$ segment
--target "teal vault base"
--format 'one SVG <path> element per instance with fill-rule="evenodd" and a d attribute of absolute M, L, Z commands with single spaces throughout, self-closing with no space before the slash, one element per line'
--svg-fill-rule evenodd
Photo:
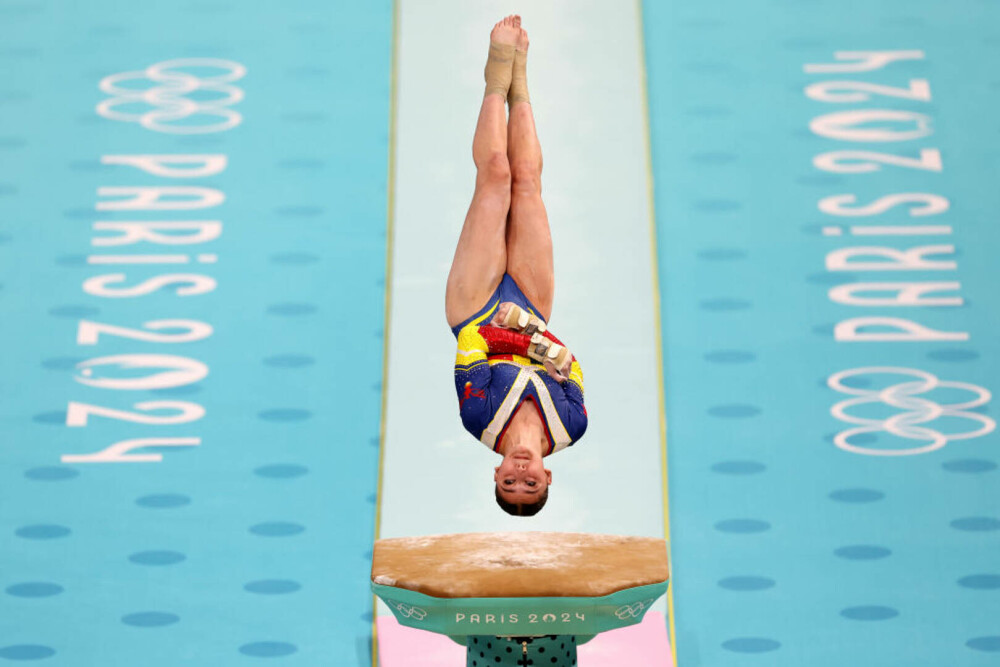
<path fill-rule="evenodd" d="M 592 597 L 486 598 L 438 598 L 396 587 L 372 584 L 373 592 L 385 602 L 401 625 L 446 635 L 467 648 L 467 667 L 512 667 L 519 665 L 558 667 L 576 665 L 576 647 L 599 633 L 639 623 L 652 604 L 667 591 L 668 582 L 622 590 L 606 596 Z"/>

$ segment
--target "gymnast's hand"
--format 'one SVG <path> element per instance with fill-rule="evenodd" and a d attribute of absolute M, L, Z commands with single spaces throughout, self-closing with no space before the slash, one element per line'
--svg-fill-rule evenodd
<path fill-rule="evenodd" d="M 511 302 L 502 302 L 491 321 L 490 324 L 494 326 L 505 327 L 504 323 L 509 313 L 511 308 L 514 304 Z"/>
<path fill-rule="evenodd" d="M 491 325 L 515 330 L 528 335 L 538 332 L 545 332 L 547 328 L 545 322 L 540 318 L 530 313 L 513 302 L 502 302 L 490 323 Z"/>
<path fill-rule="evenodd" d="M 567 360 L 561 369 L 556 369 L 555 365 L 550 359 L 546 358 L 543 363 L 547 372 L 553 379 L 557 380 L 560 384 L 567 381 L 570 372 L 571 360 Z"/>

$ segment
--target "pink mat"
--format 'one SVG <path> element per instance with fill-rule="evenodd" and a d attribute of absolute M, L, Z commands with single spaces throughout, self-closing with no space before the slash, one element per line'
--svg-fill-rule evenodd
<path fill-rule="evenodd" d="M 665 620 L 661 613 L 650 611 L 639 624 L 603 633 L 578 648 L 579 667 L 619 667 L 624 664 L 634 667 L 673 667 Z M 379 616 L 377 622 L 379 667 L 458 667 L 465 664 L 465 648 L 444 636 L 399 625 L 393 616 Z"/>

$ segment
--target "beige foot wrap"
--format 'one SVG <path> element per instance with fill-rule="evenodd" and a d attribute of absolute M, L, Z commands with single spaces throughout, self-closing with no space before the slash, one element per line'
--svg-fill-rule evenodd
<path fill-rule="evenodd" d="M 484 72 L 486 83 L 485 95 L 499 93 L 506 101 L 511 84 L 513 63 L 515 52 L 514 44 L 499 44 L 491 41 L 486 67 Z"/>
<path fill-rule="evenodd" d="M 546 332 L 546 327 L 545 322 L 515 304 L 512 304 L 503 322 L 504 327 L 517 330 L 522 333 L 530 335 L 540 332 Z"/>
<path fill-rule="evenodd" d="M 511 84 L 508 97 L 508 103 L 511 105 L 518 102 L 530 102 L 526 78 L 526 65 L 527 51 L 516 50 L 514 54 Z"/>
<path fill-rule="evenodd" d="M 543 362 L 547 359 L 552 362 L 556 369 L 562 369 L 571 358 L 571 354 L 567 348 L 563 346 L 553 342 L 539 333 L 532 334 L 531 343 L 528 349 L 528 356 L 536 361 Z"/>

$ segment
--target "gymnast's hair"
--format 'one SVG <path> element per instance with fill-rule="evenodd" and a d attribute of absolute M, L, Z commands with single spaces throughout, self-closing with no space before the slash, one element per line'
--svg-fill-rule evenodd
<path fill-rule="evenodd" d="M 539 500 L 533 503 L 512 503 L 507 501 L 502 498 L 498 485 L 495 492 L 496 502 L 504 511 L 513 516 L 532 516 L 538 513 L 545 505 L 548 497 L 549 491 L 547 487 L 540 495 Z"/>

